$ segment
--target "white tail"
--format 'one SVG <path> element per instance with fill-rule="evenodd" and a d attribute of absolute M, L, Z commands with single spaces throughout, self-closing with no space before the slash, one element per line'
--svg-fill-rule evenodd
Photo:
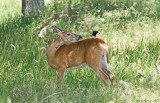
<path fill-rule="evenodd" d="M 48 46 L 46 53 L 49 65 L 58 71 L 58 79 L 64 78 L 63 77 L 66 69 L 68 69 L 81 66 L 85 64 L 87 64 L 103 81 L 106 87 L 108 85 L 107 80 L 108 82 L 108 77 L 113 85 L 115 84 L 115 76 L 110 72 L 109 68 L 109 64 L 108 47 L 106 43 L 102 40 L 97 38 L 93 38 L 82 40 L 81 41 L 82 37 L 80 35 L 76 35 L 76 34 L 64 31 L 63 31 L 59 28 L 54 26 L 53 29 L 59 36 Z M 72 42 L 74 43 L 66 44 L 64 43 L 67 42 Z"/>

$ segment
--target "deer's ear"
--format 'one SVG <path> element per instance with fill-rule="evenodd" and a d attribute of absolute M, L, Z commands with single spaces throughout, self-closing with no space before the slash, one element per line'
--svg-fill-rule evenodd
<path fill-rule="evenodd" d="M 63 31 L 61 29 L 55 26 L 52 26 L 54 32 L 57 33 L 61 33 Z"/>

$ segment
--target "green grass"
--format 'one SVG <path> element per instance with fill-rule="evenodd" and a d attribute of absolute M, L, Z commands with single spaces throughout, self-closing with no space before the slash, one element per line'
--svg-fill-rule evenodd
<path fill-rule="evenodd" d="M 159 18 L 160 2 L 157 0 L 135 0 L 135 3 L 130 0 L 109 0 L 105 2 L 107 0 L 92 0 L 88 1 L 82 0 L 69 0 L 66 4 L 64 0 L 60 1 L 56 0 L 51 4 L 47 6 L 44 14 L 38 17 L 32 18 L 24 18 L 22 19 L 20 15 L 21 7 L 17 1 L 1 0 L 4 4 L 4 6 L 0 6 L 1 15 L 0 13 L 0 102 L 5 103 L 10 101 L 14 103 L 25 102 L 35 102 L 33 103 L 42 102 L 46 102 L 50 103 L 59 102 L 71 103 L 78 102 L 87 103 L 85 102 L 100 103 L 114 102 L 118 103 L 125 102 L 156 102 L 160 101 L 160 73 L 158 76 L 153 61 L 153 57 L 160 70 L 160 23 Z M 106 88 L 101 80 L 97 77 L 93 71 L 86 67 L 82 69 L 73 70 L 69 70 L 66 72 L 63 84 L 59 85 L 56 84 L 57 76 L 57 72 L 53 69 L 49 67 L 45 53 L 46 48 L 56 36 L 53 32 L 48 32 L 44 38 L 38 38 L 38 33 L 37 28 L 44 19 L 55 13 L 58 15 L 52 22 L 61 28 L 81 35 L 87 39 L 93 30 L 98 29 L 101 34 L 97 37 L 106 41 L 109 46 L 110 64 L 111 71 L 115 74 L 117 82 L 115 87 L 110 86 Z M 62 93 L 51 96 L 43 101 L 43 99 L 48 96 L 62 91 Z"/>

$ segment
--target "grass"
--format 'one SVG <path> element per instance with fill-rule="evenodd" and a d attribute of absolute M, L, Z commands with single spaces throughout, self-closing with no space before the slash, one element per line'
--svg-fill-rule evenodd
<path fill-rule="evenodd" d="M 157 0 L 136 0 L 133 2 L 130 0 L 109 0 L 106 2 L 103 0 L 100 2 L 97 0 L 86 1 L 82 0 L 68 0 L 68 2 L 55 0 L 55 1 L 47 6 L 44 14 L 38 17 L 32 18 L 24 18 L 22 19 L 20 15 L 21 7 L 17 1 L 12 1 L 6 0 L 1 2 L 0 11 L 1 9 L 0 20 L 0 93 L 0 102 L 5 103 L 10 101 L 14 103 L 25 102 L 46 102 L 50 103 L 57 102 L 64 102 L 68 103 L 77 102 L 87 102 L 100 103 L 113 102 L 117 103 L 122 102 L 158 102 L 160 97 L 160 75 L 156 73 L 156 70 L 153 62 L 153 58 L 158 67 L 160 64 L 160 23 L 159 18 L 160 2 Z M 56 36 L 51 32 L 48 31 L 47 35 L 43 38 L 38 38 L 38 33 L 37 28 L 42 21 L 55 12 L 57 16 L 52 22 L 61 28 L 81 35 L 87 39 L 93 30 L 98 29 L 101 34 L 97 37 L 106 41 L 109 46 L 110 62 L 111 71 L 115 74 L 117 82 L 115 87 L 110 86 L 105 89 L 103 82 L 97 77 L 93 71 L 86 67 L 82 69 L 72 70 L 67 70 L 62 86 L 57 85 L 56 81 L 57 77 L 57 72 L 49 67 L 45 54 L 45 50 L 46 48 Z M 50 95 L 60 92 L 62 93 L 51 96 Z M 42 100 L 49 95 L 49 98 Z"/>

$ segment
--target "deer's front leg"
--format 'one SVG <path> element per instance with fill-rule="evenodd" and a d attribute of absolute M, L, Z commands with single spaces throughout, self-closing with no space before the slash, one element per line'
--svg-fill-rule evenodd
<path fill-rule="evenodd" d="M 65 69 L 63 68 L 59 68 L 58 73 L 58 81 L 61 81 L 63 78 L 65 73 Z"/>

